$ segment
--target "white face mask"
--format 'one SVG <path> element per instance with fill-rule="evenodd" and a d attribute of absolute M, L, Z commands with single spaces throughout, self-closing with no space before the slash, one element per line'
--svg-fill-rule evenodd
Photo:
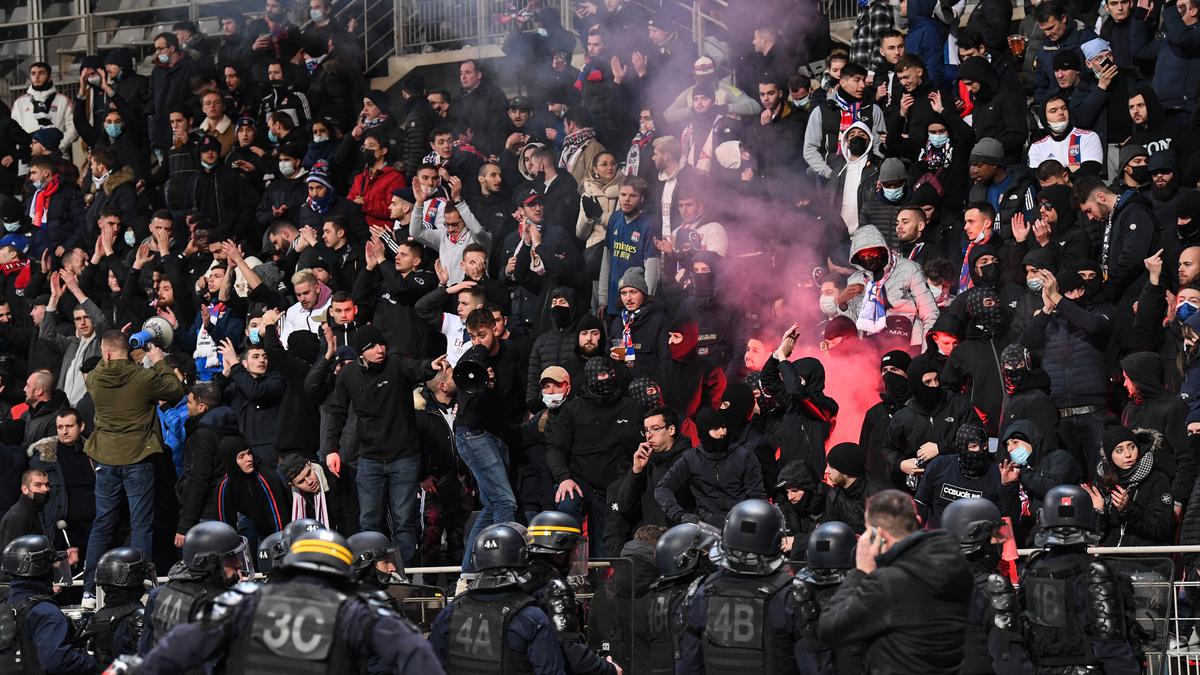
<path fill-rule="evenodd" d="M 279 161 L 279 170 L 284 176 L 288 176 L 292 175 L 295 170 L 295 163 L 290 161 Z"/>
<path fill-rule="evenodd" d="M 1052 132 L 1056 134 L 1061 133 L 1067 129 L 1069 125 L 1069 121 L 1064 121 L 1060 122 L 1047 122 Z"/>
<path fill-rule="evenodd" d="M 837 298 L 833 296 L 821 295 L 819 298 L 819 306 L 822 312 L 825 316 L 832 317 L 838 314 Z"/>
<path fill-rule="evenodd" d="M 557 409 L 564 403 L 566 394 L 561 393 L 556 394 L 542 394 L 542 400 L 545 406 L 549 409 Z"/>

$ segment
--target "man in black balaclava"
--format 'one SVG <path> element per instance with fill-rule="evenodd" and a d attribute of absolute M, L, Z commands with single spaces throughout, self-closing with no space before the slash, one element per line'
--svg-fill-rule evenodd
<path fill-rule="evenodd" d="M 1175 270 L 1182 252 L 1192 246 L 1200 245 L 1200 190 L 1186 189 L 1178 192 L 1170 203 L 1170 215 L 1161 209 L 1160 202 L 1156 197 L 1156 192 L 1152 191 L 1150 197 L 1155 206 L 1156 218 L 1161 211 L 1164 217 L 1157 220 L 1162 228 L 1160 243 L 1164 251 L 1163 256 L 1164 270 Z M 1163 179 L 1161 173 L 1154 176 L 1156 183 Z"/>
<path fill-rule="evenodd" d="M 660 481 L 654 495 L 670 523 L 691 522 L 706 522 L 715 527 L 723 526 L 728 510 L 744 499 L 765 499 L 766 495 L 758 461 L 747 447 L 732 447 L 726 413 L 705 407 L 696 414 L 696 423 L 700 441 L 700 447 L 687 450 Z M 696 507 L 696 513 L 686 513 L 676 496 L 685 490 L 690 490 Z"/>
<path fill-rule="evenodd" d="M 1004 437 L 1007 428 L 1012 422 L 1025 419 L 1035 424 L 1044 438 L 1056 438 L 1058 419 L 1056 407 L 1049 395 L 1050 381 L 1048 374 L 1041 367 L 1034 367 L 1032 355 L 1026 347 L 1016 342 L 1005 347 L 1000 356 L 1000 365 L 1006 398 L 1000 423 L 1000 438 Z"/>
<path fill-rule="evenodd" d="M 1005 333 L 1009 315 L 995 290 L 986 286 L 979 286 L 968 291 L 966 301 L 968 321 L 965 340 L 954 349 L 942 374 L 942 385 L 953 391 L 962 392 L 983 417 L 989 435 L 996 435 L 1003 401 L 1003 387 L 995 360 L 1005 345 Z"/>
<path fill-rule="evenodd" d="M 698 355 L 699 326 L 697 321 L 687 315 L 675 321 L 668 333 L 668 347 L 671 358 L 659 362 L 653 377 L 661 385 L 665 403 L 684 417 L 694 417 L 701 407 L 716 408 L 727 384 L 722 370 L 707 358 Z"/>
<path fill-rule="evenodd" d="M 880 400 L 866 412 L 860 434 L 860 443 L 866 454 L 866 478 L 879 490 L 896 487 L 893 483 L 887 462 L 882 453 L 888 427 L 893 416 L 912 397 L 906 372 L 912 361 L 911 355 L 902 350 L 894 350 L 883 355 L 880 365 L 883 389 L 880 394 Z"/>
<path fill-rule="evenodd" d="M 575 322 L 577 316 L 574 290 L 566 286 L 559 286 L 551 291 L 550 298 L 549 316 L 552 325 L 534 341 L 529 357 L 525 391 L 525 399 L 530 412 L 535 412 L 542 409 L 539 379 L 541 373 L 550 366 L 565 366 L 570 362 L 578 344 Z"/>
<path fill-rule="evenodd" d="M 775 460 L 775 447 L 760 427 L 751 423 L 758 415 L 752 390 L 745 383 L 735 382 L 727 386 L 721 399 L 720 407 L 726 418 L 731 445 L 735 448 L 746 448 L 758 459 L 762 473 L 765 486 L 775 485 L 778 474 L 778 465 Z"/>
<path fill-rule="evenodd" d="M 1009 484 L 1003 484 L 1000 472 L 989 449 L 987 434 L 982 427 L 969 423 L 961 426 L 955 435 L 955 455 L 940 455 L 930 462 L 915 496 L 919 511 L 928 527 L 938 529 L 944 509 L 955 500 L 966 498 L 984 498 L 998 505 L 1004 514 L 1019 517 L 1021 508 L 1016 474 L 1011 474 Z"/>
<path fill-rule="evenodd" d="M 697 346 L 697 355 L 706 358 L 714 364 L 723 367 L 731 362 L 734 346 L 745 342 L 737 340 L 740 316 L 721 293 L 722 281 L 720 272 L 723 256 L 707 251 L 693 251 L 688 269 L 685 310 L 688 315 L 695 317 L 698 324 L 699 334 Z"/>

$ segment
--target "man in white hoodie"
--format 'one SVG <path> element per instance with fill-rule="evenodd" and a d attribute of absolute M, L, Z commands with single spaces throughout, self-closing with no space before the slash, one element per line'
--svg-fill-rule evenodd
<path fill-rule="evenodd" d="M 25 94 L 20 96 L 13 102 L 11 116 L 28 133 L 32 133 L 43 127 L 54 126 L 64 134 L 60 147 L 65 156 L 70 156 L 70 147 L 79 136 L 75 128 L 70 98 L 58 92 L 51 78 L 51 65 L 38 61 L 30 66 L 29 74 L 30 84 Z"/>
<path fill-rule="evenodd" d="M 839 213 L 850 234 L 854 233 L 859 225 L 859 214 L 861 207 L 875 191 L 875 185 L 879 172 L 877 160 L 872 152 L 874 138 L 868 126 L 860 121 L 856 121 L 841 133 L 839 146 L 844 148 L 844 162 L 837 172 L 832 176 L 829 185 L 833 203 L 838 206 Z"/>

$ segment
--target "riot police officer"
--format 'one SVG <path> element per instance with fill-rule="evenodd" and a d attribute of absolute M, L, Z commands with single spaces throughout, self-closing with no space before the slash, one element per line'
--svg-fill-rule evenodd
<path fill-rule="evenodd" d="M 153 578 L 154 566 L 145 561 L 141 552 L 136 548 L 120 547 L 108 551 L 101 556 L 96 569 L 96 582 L 103 591 L 104 605 L 91 618 L 81 637 L 86 639 L 88 648 L 100 663 L 110 663 L 116 655 L 135 654 L 144 624 L 144 608 L 141 599 L 145 591 L 145 582 Z"/>
<path fill-rule="evenodd" d="M 306 532 L 294 539 L 280 566 L 280 579 L 268 585 L 241 583 L 216 598 L 210 611 L 196 623 L 178 625 L 164 636 L 133 672 L 140 674 L 181 673 L 198 663 L 221 662 L 225 672 L 249 675 L 276 675 L 280 673 L 339 674 L 363 670 L 369 658 L 377 658 L 386 672 L 405 674 L 444 673 L 431 647 L 411 625 L 393 613 L 356 595 L 351 552 L 340 534 L 324 529 Z"/>
<path fill-rule="evenodd" d="M 1136 674 L 1141 670 L 1129 641 L 1129 627 L 1126 622 L 1124 598 L 1116 574 L 1102 559 L 1089 554 L 1086 547 L 1095 539 L 1096 517 L 1088 492 L 1076 485 L 1062 485 L 1048 490 L 1039 514 L 1038 542 L 1043 549 L 1030 558 L 1022 575 L 1018 597 L 1023 613 L 1023 630 L 1028 651 L 1038 673 L 1055 675 L 1094 672 Z"/>
<path fill-rule="evenodd" d="M 521 588 L 521 575 L 528 567 L 525 535 L 510 524 L 496 524 L 483 529 L 471 554 L 477 574 L 464 594 L 453 600 L 435 619 L 429 639 L 435 652 L 448 671 L 457 675 L 482 675 L 522 673 L 545 675 L 565 673 L 565 659 L 549 619 L 534 599 Z"/>
<path fill-rule="evenodd" d="M 799 655 L 803 663 L 801 672 L 826 673 L 863 673 L 865 649 L 861 645 L 851 644 L 832 650 L 816 634 L 821 611 L 828 607 L 849 570 L 855 567 L 856 536 L 848 524 L 837 521 L 822 523 L 810 533 L 806 548 L 807 566 L 798 571 L 793 581 L 793 588 L 804 646 Z"/>
<path fill-rule="evenodd" d="M 1002 517 L 999 508 L 991 501 L 979 497 L 954 500 L 942 513 L 941 526 L 955 537 L 970 566 L 974 582 L 968 613 L 962 675 L 991 674 L 1003 675 L 1032 672 L 1032 665 L 1023 645 L 1015 593 L 1008 579 L 996 571 L 1000 560 L 1000 545 L 997 539 Z"/>
<path fill-rule="evenodd" d="M 529 566 L 523 589 L 532 595 L 549 618 L 563 649 L 568 671 L 574 675 L 620 675 L 621 669 L 614 663 L 602 659 L 584 640 L 574 592 L 566 580 L 572 561 L 573 552 L 582 537 L 580 525 L 572 516 L 558 511 L 544 511 L 530 519 L 528 530 L 529 543 L 527 547 Z"/>
<path fill-rule="evenodd" d="M 325 529 L 324 525 L 315 519 L 303 518 L 292 521 L 281 530 L 271 534 L 260 541 L 257 553 L 257 563 L 258 571 L 266 575 L 270 582 L 274 577 L 273 571 L 278 568 L 287 552 L 291 542 L 304 533 L 317 530 Z"/>
<path fill-rule="evenodd" d="M 655 562 L 660 575 L 652 584 L 651 591 L 635 609 L 635 629 L 633 633 L 634 671 L 661 675 L 672 675 L 675 671 L 675 663 L 679 656 L 679 643 L 686 621 L 686 609 L 703 579 L 716 569 L 709 556 L 720 540 L 720 531 L 706 523 L 683 523 L 668 530 L 659 537 L 655 546 Z"/>
<path fill-rule="evenodd" d="M 266 575 L 270 576 L 277 560 L 282 558 L 282 531 L 277 531 L 260 540 L 257 551 L 257 557 L 256 566 L 257 572 Z"/>
<path fill-rule="evenodd" d="M 782 567 L 783 515 L 777 507 L 763 500 L 751 499 L 737 503 L 726 516 L 719 548 L 721 570 L 706 579 L 694 596 L 688 609 L 687 626 L 680 642 L 681 657 L 676 672 L 697 673 L 763 673 L 767 675 L 799 673 L 794 651 L 795 642 L 801 638 L 795 596 L 791 591 L 792 578 Z"/>
<path fill-rule="evenodd" d="M 12 578 L 6 600 L 0 606 L 0 673 L 55 674 L 93 673 L 98 667 L 96 660 L 84 650 L 73 647 L 74 627 L 58 606 L 53 597 L 52 578 L 53 564 L 63 557 L 52 549 L 50 540 L 42 535 L 27 535 L 16 538 L 7 545 L 0 556 L 0 571 Z"/>
<path fill-rule="evenodd" d="M 195 621 L 214 599 L 240 580 L 241 573 L 250 569 L 247 551 L 247 542 L 229 525 L 220 521 L 205 521 L 194 526 L 186 533 L 182 549 L 182 560 L 174 565 L 168 573 L 169 580 L 165 585 L 152 590 L 147 601 L 145 613 L 150 619 L 142 631 L 137 653 L 144 655 L 154 648 L 159 638 L 178 625 Z"/>
<path fill-rule="evenodd" d="M 350 536 L 347 541 L 352 553 L 355 557 L 353 567 L 356 578 L 365 587 L 383 591 L 388 586 L 409 583 L 404 574 L 402 561 L 398 562 L 395 557 L 397 546 L 392 540 L 382 533 L 371 531 L 363 531 Z"/>

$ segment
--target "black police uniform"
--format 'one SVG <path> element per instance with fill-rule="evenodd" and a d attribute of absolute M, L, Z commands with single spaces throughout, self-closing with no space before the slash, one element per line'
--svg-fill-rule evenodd
<path fill-rule="evenodd" d="M 829 674 L 838 673 L 862 673 L 865 668 L 865 647 L 857 644 L 841 646 L 833 650 L 819 639 L 817 632 L 820 615 L 831 606 L 833 598 L 845 577 L 846 570 L 804 568 L 797 573 L 793 581 L 793 594 L 798 611 L 797 618 L 803 647 L 797 651 L 801 672 Z"/>
<path fill-rule="evenodd" d="M 647 597 L 647 602 L 640 606 L 647 616 L 645 621 L 647 649 L 643 656 L 648 660 L 649 672 L 655 675 L 674 675 L 675 665 L 680 655 L 680 641 L 686 625 L 687 611 L 691 601 L 699 589 L 704 577 L 699 575 L 690 575 L 678 579 L 658 580 Z M 639 656 L 635 650 L 635 659 Z M 640 638 L 635 634 L 635 641 Z"/>
<path fill-rule="evenodd" d="M 550 621 L 533 598 L 517 587 L 507 589 L 470 590 L 447 606 L 436 618 L 428 639 L 448 672 L 458 675 L 512 675 L 524 673 L 567 673 L 563 653 Z"/>
<path fill-rule="evenodd" d="M 88 648 L 100 663 L 109 664 L 118 654 L 136 654 L 145 621 L 145 611 L 140 599 L 143 593 L 141 589 L 105 592 L 105 605 L 92 616 L 88 624 L 81 634 L 81 638 L 85 639 Z"/>
<path fill-rule="evenodd" d="M 0 607 L 0 672 L 39 675 L 46 673 L 73 673 L 86 674 L 95 672 L 99 667 L 96 660 L 85 651 L 74 647 L 75 631 L 73 624 L 63 613 L 53 598 L 52 586 L 48 574 L 44 579 L 14 578 L 6 600 Z"/>
<path fill-rule="evenodd" d="M 210 575 L 189 570 L 181 563 L 177 563 L 169 572 L 169 582 L 152 590 L 147 599 L 145 611 L 146 620 L 140 635 L 137 653 L 143 656 L 150 652 L 164 635 L 179 625 L 196 621 L 215 599 L 228 590 L 227 586 L 216 583 Z"/>
<path fill-rule="evenodd" d="M 760 673 L 771 675 L 789 675 L 799 672 L 798 662 L 803 642 L 799 628 L 797 599 L 792 590 L 792 577 L 782 569 L 767 575 L 750 575 L 721 570 L 706 579 L 696 593 L 688 610 L 687 627 L 681 639 L 678 672 L 741 675 Z"/>
<path fill-rule="evenodd" d="M 562 648 L 568 672 L 574 675 L 615 675 L 616 670 L 613 664 L 601 658 L 585 641 L 578 613 L 578 607 L 574 592 L 557 569 L 543 561 L 535 560 L 530 562 L 527 580 L 522 586 L 523 590 L 535 599 L 539 607 L 548 617 Z"/>
<path fill-rule="evenodd" d="M 138 671 L 139 675 L 182 672 L 193 664 L 213 662 L 224 664 L 224 672 L 265 675 L 322 673 L 339 674 L 363 669 L 367 655 L 377 655 L 390 673 L 440 673 L 444 672 L 425 640 L 406 622 L 387 611 L 341 589 L 316 575 L 298 574 L 287 581 L 263 586 L 242 582 L 216 599 L 208 615 L 200 622 L 180 625 L 159 640 Z"/>
<path fill-rule="evenodd" d="M 974 584 L 968 609 L 962 675 L 1015 675 L 1033 672 L 1032 664 L 1024 646 L 1016 594 L 1008 579 L 995 571 L 995 565 L 989 558 L 985 561 L 969 558 Z"/>

